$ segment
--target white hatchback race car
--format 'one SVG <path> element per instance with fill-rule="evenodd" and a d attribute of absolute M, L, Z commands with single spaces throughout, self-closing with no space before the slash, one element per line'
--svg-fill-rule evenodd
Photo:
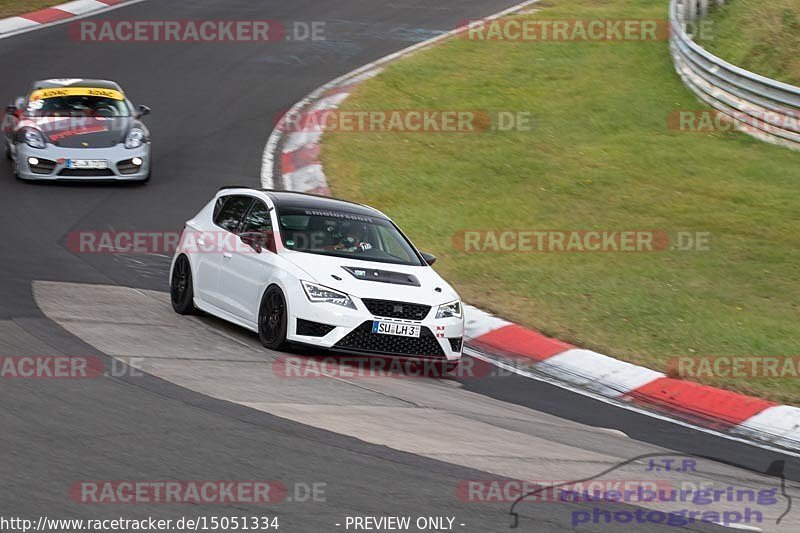
<path fill-rule="evenodd" d="M 258 333 L 263 346 L 278 350 L 290 343 L 311 346 L 343 353 L 388 356 L 442 361 L 452 368 L 461 358 L 464 329 L 463 309 L 457 292 L 431 268 L 435 257 L 420 253 L 389 218 L 373 208 L 340 200 L 306 194 L 236 187 L 223 189 L 192 219 L 187 221 L 170 270 L 171 303 L 176 312 L 189 315 L 198 309 Z"/>

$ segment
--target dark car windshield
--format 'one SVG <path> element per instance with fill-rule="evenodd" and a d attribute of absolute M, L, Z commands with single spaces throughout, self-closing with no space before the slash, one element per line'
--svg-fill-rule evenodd
<path fill-rule="evenodd" d="M 415 266 L 423 266 L 424 264 L 412 246 L 391 221 L 382 218 L 336 211 L 296 208 L 286 208 L 278 210 L 279 230 L 284 245 L 288 250 L 347 258 Z"/>
<path fill-rule="evenodd" d="M 131 113 L 127 101 L 105 97 L 85 95 L 70 95 L 39 99 L 29 101 L 25 114 L 30 117 L 68 117 L 81 116 L 104 117 L 128 117 Z"/>

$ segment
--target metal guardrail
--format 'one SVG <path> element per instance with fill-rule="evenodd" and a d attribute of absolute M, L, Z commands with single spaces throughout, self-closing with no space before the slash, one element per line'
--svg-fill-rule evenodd
<path fill-rule="evenodd" d="M 686 31 L 687 23 L 694 23 L 698 18 L 707 14 L 709 2 L 724 3 L 724 0 L 670 0 L 670 48 L 675 68 L 685 84 L 703 101 L 733 121 L 737 128 L 761 140 L 800 150 L 800 88 L 762 76 L 735 66 L 710 53 L 693 41 L 692 36 Z"/>

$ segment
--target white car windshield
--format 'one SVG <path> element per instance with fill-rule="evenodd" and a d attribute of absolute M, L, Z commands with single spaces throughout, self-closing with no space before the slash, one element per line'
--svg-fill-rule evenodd
<path fill-rule="evenodd" d="M 392 222 L 383 218 L 337 211 L 295 208 L 280 209 L 278 217 L 281 238 L 285 247 L 295 251 L 370 261 L 417 266 L 424 266 L 423 262 L 412 246 Z"/>

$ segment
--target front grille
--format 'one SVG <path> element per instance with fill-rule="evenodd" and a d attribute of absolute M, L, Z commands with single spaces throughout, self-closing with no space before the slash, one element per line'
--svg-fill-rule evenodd
<path fill-rule="evenodd" d="M 462 337 L 457 337 L 459 338 L 448 338 L 451 348 L 451 350 L 455 352 L 459 352 L 461 350 L 462 346 Z"/>
<path fill-rule="evenodd" d="M 51 160 L 42 159 L 38 159 L 38 165 L 28 165 L 31 171 L 36 174 L 51 174 L 56 166 L 56 162 Z"/>
<path fill-rule="evenodd" d="M 301 319 L 297 318 L 297 334 L 300 335 L 315 337 L 322 337 L 326 335 L 336 327 L 334 326 Z"/>
<path fill-rule="evenodd" d="M 366 321 L 334 345 L 333 349 L 358 352 L 367 352 L 378 355 L 394 355 L 424 357 L 444 357 L 444 353 L 436 338 L 428 327 L 421 327 L 421 336 L 417 338 L 372 333 L 372 321 Z"/>
<path fill-rule="evenodd" d="M 405 302 L 371 299 L 364 299 L 362 300 L 370 312 L 375 316 L 395 318 L 410 320 L 423 320 L 427 315 L 431 308 L 430 306 Z"/>
<path fill-rule="evenodd" d="M 114 176 L 112 169 L 72 169 L 64 168 L 58 174 L 59 176 L 78 177 L 107 177 Z"/>
<path fill-rule="evenodd" d="M 140 171 L 142 167 L 141 165 L 136 165 L 132 163 L 132 159 L 127 159 L 129 160 L 124 160 L 117 163 L 117 168 L 120 173 L 124 175 L 134 174 Z"/>

